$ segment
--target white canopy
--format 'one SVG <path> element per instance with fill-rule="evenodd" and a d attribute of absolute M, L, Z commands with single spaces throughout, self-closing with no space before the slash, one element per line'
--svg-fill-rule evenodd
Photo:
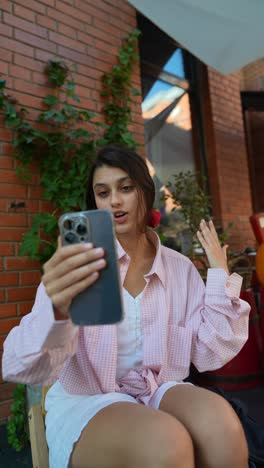
<path fill-rule="evenodd" d="M 128 0 L 134 7 L 175 40 L 206 64 L 223 73 L 230 73 L 239 69 L 247 64 L 264 56 L 264 0 L 136 0 Z"/>

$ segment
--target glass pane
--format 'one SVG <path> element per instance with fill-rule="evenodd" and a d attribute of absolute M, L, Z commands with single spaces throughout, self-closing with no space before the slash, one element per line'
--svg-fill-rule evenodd
<path fill-rule="evenodd" d="M 184 68 L 183 61 L 182 51 L 181 49 L 177 49 L 172 55 L 163 68 L 163 70 L 175 75 L 176 75 L 181 78 L 185 78 Z"/>
<path fill-rule="evenodd" d="M 162 212 L 162 220 L 161 225 L 164 236 L 169 239 L 172 247 L 177 248 L 182 244 L 183 239 L 179 239 L 180 233 L 184 227 L 180 220 L 177 210 L 172 213 L 173 204 L 171 199 L 164 200 L 164 195 L 169 195 L 169 190 L 165 187 L 169 181 L 173 182 L 173 175 L 182 172 L 195 170 L 192 142 L 192 129 L 189 96 L 183 89 L 157 80 L 148 93 L 142 105 L 142 109 L 145 127 L 145 142 L 149 168 L 155 184 L 156 190 L 156 195 L 155 206 Z"/>

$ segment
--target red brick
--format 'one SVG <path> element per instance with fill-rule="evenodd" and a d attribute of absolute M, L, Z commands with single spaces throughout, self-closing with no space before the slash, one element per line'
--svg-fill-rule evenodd
<path fill-rule="evenodd" d="M 12 5 L 10 0 L 1 0 L 0 5 L 1 10 L 7 11 L 7 12 L 11 13 L 12 9 Z"/>
<path fill-rule="evenodd" d="M 47 33 L 46 29 L 33 23 L 17 17 L 13 15 L 10 15 L 6 13 L 4 13 L 4 22 L 17 28 L 23 30 L 40 37 L 45 38 L 47 37 Z"/>
<path fill-rule="evenodd" d="M 32 57 L 34 56 L 34 50 L 32 46 L 26 45 L 21 42 L 1 36 L 0 38 L 1 48 L 7 49 L 7 50 L 20 53 L 27 56 Z"/>
<path fill-rule="evenodd" d="M 6 270 L 14 270 L 16 271 L 21 270 L 36 269 L 40 268 L 40 266 L 39 262 L 31 260 L 27 257 L 20 257 L 16 258 L 6 258 L 5 262 L 6 266 Z"/>
<path fill-rule="evenodd" d="M 25 232 L 25 228 L 19 228 L 13 227 L 15 228 L 0 228 L 0 241 L 21 241 L 22 239 L 22 237 Z"/>
<path fill-rule="evenodd" d="M 18 273 L 12 273 L 4 272 L 0 272 L 0 285 L 1 287 L 8 286 L 17 285 L 18 283 L 19 276 Z"/>
<path fill-rule="evenodd" d="M 3 344 L 5 340 L 6 337 L 4 336 L 0 336 L 0 349 L 2 352 L 3 348 Z M 0 382 L 2 382 L 2 380 L 0 377 Z M 0 388 L 0 394 L 1 392 L 1 386 Z"/>
<path fill-rule="evenodd" d="M 118 18 L 120 22 L 123 22 L 128 24 L 131 25 L 131 29 L 136 26 L 135 11 L 134 9 L 134 15 L 127 15 L 129 14 L 123 12 L 122 9 L 117 8 L 103 1 L 102 8 L 104 11 L 104 13 L 108 15 L 108 17 L 112 16 Z M 102 19 L 97 13 L 96 17 Z"/>
<path fill-rule="evenodd" d="M 5 24 L 1 23 L 0 24 L 0 34 L 3 36 L 8 37 L 12 37 L 13 32 L 13 28 Z"/>
<path fill-rule="evenodd" d="M 58 52 L 59 56 L 63 57 L 70 60 L 74 63 L 77 64 L 81 63 L 81 64 L 93 67 L 95 63 L 94 59 L 93 59 L 88 52 L 84 54 L 72 49 L 59 45 L 58 48 Z"/>
<path fill-rule="evenodd" d="M 40 212 L 53 212 L 54 210 L 54 206 L 51 204 L 52 203 L 46 200 L 40 200 Z"/>
<path fill-rule="evenodd" d="M 21 319 L 20 318 L 16 318 L 14 319 L 6 319 L 0 320 L 0 334 L 3 335 L 9 333 L 12 328 L 16 327 L 19 323 Z M 15 290 L 18 291 L 18 289 Z"/>
<path fill-rule="evenodd" d="M 7 212 L 9 208 L 10 201 L 5 199 L 0 199 L 0 211 L 2 211 Z"/>
<path fill-rule="evenodd" d="M 31 71 L 28 70 L 22 67 L 21 67 L 14 65 L 10 65 L 9 69 L 10 75 L 14 77 L 18 77 L 23 80 L 31 80 Z"/>
<path fill-rule="evenodd" d="M 9 214 L 1 214 L 1 227 L 7 226 L 8 227 L 15 226 L 20 227 L 24 226 L 25 228 L 28 224 L 27 219 L 27 215 L 23 214 L 11 213 L 7 213 Z"/>
<path fill-rule="evenodd" d="M 4 302 L 5 298 L 5 293 L 4 289 L 0 289 L 0 302 Z M 0 328 L 0 334 L 1 332 L 1 326 Z"/>
<path fill-rule="evenodd" d="M 17 175 L 15 171 L 13 170 L 1 170 L 0 173 L 0 183 L 8 183 L 15 184 L 19 183 L 19 180 Z"/>
<path fill-rule="evenodd" d="M 36 49 L 35 51 L 35 55 L 36 59 L 41 61 L 45 62 L 45 67 L 47 63 L 50 60 L 54 59 L 54 54 L 53 54 L 50 52 L 45 51 L 40 49 Z"/>
<path fill-rule="evenodd" d="M 6 62 L 0 61 L 0 73 L 4 75 L 7 75 L 8 73 L 8 64 Z"/>
<path fill-rule="evenodd" d="M 18 79 L 14 80 L 14 89 L 15 89 L 24 93 L 26 93 L 40 97 L 41 97 L 45 98 L 49 91 L 46 87 L 39 86 L 22 80 L 23 79 Z"/>
<path fill-rule="evenodd" d="M 1 184 L 0 187 L 0 197 L 17 198 L 25 198 L 26 194 L 26 187 L 27 186 L 15 184 L 17 185 L 9 184 Z"/>
<path fill-rule="evenodd" d="M 10 142 L 12 139 L 12 135 L 11 130 L 5 128 L 1 128 L 0 131 L 0 137 L 2 142 L 4 141 L 6 142 Z"/>
<path fill-rule="evenodd" d="M 14 255 L 14 245 L 12 244 L 4 243 L 0 243 L 0 255 L 3 256 L 10 256 Z"/>
<path fill-rule="evenodd" d="M 44 27 L 48 29 L 55 30 L 56 30 L 56 23 L 54 19 L 49 18 L 46 16 L 41 15 L 37 15 L 37 24 Z"/>
<path fill-rule="evenodd" d="M 11 52 L 7 50 L 1 49 L 1 60 L 8 62 L 11 62 L 12 60 L 12 54 Z"/>
<path fill-rule="evenodd" d="M 115 27 L 110 24 L 109 23 L 109 19 L 106 20 L 108 21 L 102 21 L 95 17 L 93 20 L 93 24 L 94 28 L 98 29 L 98 31 L 102 31 L 111 35 L 119 39 L 119 38 L 123 38 L 123 34 L 124 33 L 120 34 L 120 29 Z"/>
<path fill-rule="evenodd" d="M 101 62 L 105 62 L 107 65 L 106 71 L 107 69 L 108 71 L 108 67 L 113 65 L 113 56 L 108 54 L 102 50 L 98 49 L 94 49 L 89 47 L 88 52 L 91 57 L 94 57 L 95 61 L 95 65 L 97 68 L 100 67 L 105 67 L 105 65 Z M 104 71 L 104 68 L 102 68 L 102 71 Z"/>
<path fill-rule="evenodd" d="M 35 297 L 36 289 L 35 287 L 17 287 L 15 288 L 8 288 L 7 291 L 7 301 L 10 302 L 18 302 L 22 301 L 31 300 Z M 0 322 L 0 326 L 1 328 L 1 324 Z"/>
<path fill-rule="evenodd" d="M 3 169 L 11 169 L 13 166 L 13 159 L 9 157 L 1 156 L 0 157 L 0 168 Z"/>
<path fill-rule="evenodd" d="M 34 12 L 30 9 L 25 8 L 22 6 L 15 4 L 14 7 L 14 15 L 20 17 L 21 17 L 29 21 L 34 22 L 35 20 L 35 12 Z M 24 3 L 25 5 L 25 2 Z"/>
<path fill-rule="evenodd" d="M 82 12 L 86 12 L 88 14 L 93 18 L 93 17 L 97 17 L 104 21 L 105 20 L 106 22 L 108 17 L 109 17 L 107 13 L 97 6 L 96 4 L 96 7 L 93 0 L 92 2 L 80 0 L 75 0 L 75 5 L 76 9 L 80 9 Z M 103 2 L 104 7 L 106 2 Z"/>
<path fill-rule="evenodd" d="M 26 272 L 21 272 L 20 275 L 20 284 L 24 286 L 25 285 L 37 285 L 40 283 L 41 277 L 41 272 L 39 271 L 28 271 Z"/>
<path fill-rule="evenodd" d="M 29 198 L 32 199 L 39 199 L 41 198 L 43 193 L 43 189 L 39 187 L 29 187 L 28 194 Z"/>
<path fill-rule="evenodd" d="M 92 26 L 93 25 L 87 25 L 87 34 L 89 34 L 91 36 L 99 39 L 106 42 L 107 43 L 118 46 L 121 45 L 121 39 L 122 38 L 118 39 L 110 34 L 102 30 Z M 116 48 L 116 52 L 117 54 L 117 50 Z"/>
<path fill-rule="evenodd" d="M 31 70 L 41 72 L 43 73 L 44 71 L 45 65 L 42 64 L 44 63 L 37 61 L 37 60 L 22 56 L 23 55 L 15 54 L 14 57 L 14 63 L 21 66 L 21 67 L 30 69 Z"/>
<path fill-rule="evenodd" d="M 2 384 L 1 383 L 0 392 L 0 402 L 7 401 L 5 400 L 10 400 L 12 397 L 17 384 L 14 383 L 6 382 Z"/>
<path fill-rule="evenodd" d="M 76 30 L 66 25 L 59 23 L 58 26 L 58 31 L 59 33 L 69 37 L 76 40 Z"/>
<path fill-rule="evenodd" d="M 25 205 L 26 205 L 25 208 L 27 213 L 35 213 L 39 212 L 39 210 L 40 202 L 37 200 L 26 200 Z M 41 210 L 42 212 L 42 209 Z"/>
<path fill-rule="evenodd" d="M 9 415 L 10 417 L 11 412 L 10 408 L 13 401 L 11 400 L 7 400 L 9 401 L 1 402 L 0 405 L 0 424 L 2 424 L 6 422 L 8 418 Z"/>
<path fill-rule="evenodd" d="M 51 31 L 50 30 L 49 35 L 50 40 L 57 44 L 67 47 L 74 50 L 78 50 L 79 53 L 86 53 L 86 46 L 82 44 L 76 40 L 74 40 L 61 34 L 56 33 L 56 32 Z"/>
<path fill-rule="evenodd" d="M 13 90 L 12 93 L 12 95 L 18 99 L 20 105 L 24 106 L 25 107 L 30 107 L 38 109 L 42 109 L 43 107 L 43 99 L 38 97 L 27 95 L 29 94 L 24 94 L 24 93 Z M 38 51 L 39 50 L 35 51 L 38 52 Z"/>
<path fill-rule="evenodd" d="M 64 12 L 58 11 L 54 9 L 48 8 L 47 11 L 47 16 L 54 19 L 55 20 L 59 23 L 62 23 L 68 25 L 73 28 L 83 31 L 84 29 L 84 24 L 80 19 L 80 17 L 78 21 L 70 15 L 64 14 Z"/>
<path fill-rule="evenodd" d="M 111 24 L 127 35 L 129 35 L 129 34 L 131 30 L 132 29 L 130 24 L 128 22 L 124 21 L 120 21 L 120 19 L 110 15 L 109 18 L 110 25 Z M 135 28 L 136 26 L 136 20 L 135 22 Z"/>
<path fill-rule="evenodd" d="M 85 13 L 84 11 L 80 12 L 78 8 L 78 6 L 75 2 L 75 7 L 73 7 L 66 5 L 62 1 L 58 0 L 57 0 L 56 5 L 57 10 L 62 12 L 67 15 L 78 20 L 81 18 L 81 20 L 87 24 L 91 23 L 91 17 L 90 15 Z M 89 10 L 87 8 L 85 11 Z"/>
<path fill-rule="evenodd" d="M 46 10 L 46 8 L 44 5 L 40 4 L 40 2 L 36 0 L 27 0 L 26 3 L 27 7 L 31 10 L 38 13 L 45 14 Z M 16 0 L 17 5 L 18 4 L 25 5 L 25 0 Z"/>
<path fill-rule="evenodd" d="M 94 79 L 95 80 L 100 80 L 102 76 L 102 73 L 94 68 L 79 64 L 78 67 L 78 75 L 83 75 L 84 79 L 86 77 L 90 77 Z M 97 84 L 97 81 L 94 83 Z M 101 87 L 101 84 L 100 85 Z"/>
<path fill-rule="evenodd" d="M 109 53 L 110 56 L 115 56 L 117 52 L 117 49 L 116 45 L 107 44 L 106 42 L 101 41 L 98 39 L 95 40 L 95 45 L 96 49 L 102 50 L 108 53 Z"/>
<path fill-rule="evenodd" d="M 0 304 L 0 318 L 13 317 L 15 317 L 17 313 L 17 305 L 15 304 Z M 0 324 L 1 326 L 1 321 Z"/>
<path fill-rule="evenodd" d="M 19 43 L 22 42 L 27 43 L 25 44 L 30 44 L 37 48 L 43 49 L 46 51 L 53 52 L 51 53 L 56 53 L 56 45 L 53 43 L 47 40 L 38 37 L 33 35 L 19 30 L 15 30 L 15 39 L 17 39 Z"/>
<path fill-rule="evenodd" d="M 31 312 L 34 302 L 34 300 L 32 300 L 32 301 L 20 303 L 18 305 L 18 315 L 21 316 L 27 315 L 30 311 Z"/>
<path fill-rule="evenodd" d="M 41 2 L 48 6 L 53 7 L 55 7 L 55 0 L 41 0 Z"/>
<path fill-rule="evenodd" d="M 44 74 L 39 72 L 33 72 L 32 75 L 32 83 L 48 87 L 50 87 L 50 85 L 48 81 L 48 77 Z M 34 121 L 34 120 L 31 115 L 32 120 Z M 48 93 L 47 89 L 46 92 L 47 93 Z"/>

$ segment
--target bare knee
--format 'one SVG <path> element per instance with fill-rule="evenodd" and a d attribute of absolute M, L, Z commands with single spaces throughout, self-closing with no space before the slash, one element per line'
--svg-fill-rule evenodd
<path fill-rule="evenodd" d="M 198 387 L 181 385 L 171 389 L 167 393 L 161 404 L 161 409 L 175 416 L 187 429 L 191 436 L 194 446 L 196 467 L 224 468 L 228 467 L 237 468 L 247 468 L 248 452 L 247 445 L 243 429 L 237 416 L 230 405 L 225 399 L 213 392 Z"/>
<path fill-rule="evenodd" d="M 70 467 L 75 468 L 136 468 L 140 467 L 149 468 L 194 468 L 194 455 L 191 437 L 183 425 L 173 417 L 161 411 L 129 403 L 113 404 L 98 413 L 85 429 L 73 452 Z"/>
<path fill-rule="evenodd" d="M 221 460 L 221 464 L 218 465 L 222 467 L 231 466 L 235 468 L 244 468 L 248 467 L 248 448 L 243 428 L 237 416 L 230 406 L 225 412 L 224 416 L 221 422 L 221 430 L 223 437 L 220 443 L 219 458 Z"/>
<path fill-rule="evenodd" d="M 201 439 L 203 447 L 201 447 L 203 461 L 197 465 L 203 467 L 222 468 L 230 467 L 235 468 L 248 468 L 248 451 L 247 444 L 243 428 L 238 417 L 232 408 L 226 400 L 218 395 L 214 394 L 212 399 L 204 415 L 204 423 L 202 429 Z M 210 441 L 206 448 L 206 440 Z M 206 426 L 206 420 L 208 425 Z"/>

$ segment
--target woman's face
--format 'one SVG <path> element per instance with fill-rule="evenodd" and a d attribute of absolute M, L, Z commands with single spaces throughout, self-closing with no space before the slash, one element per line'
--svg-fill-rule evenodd
<path fill-rule="evenodd" d="M 101 167 L 96 169 L 93 178 L 93 188 L 96 205 L 98 209 L 106 209 L 112 211 L 117 236 L 139 231 L 139 227 L 143 219 L 145 210 L 140 210 L 139 195 L 136 185 L 124 170 L 118 168 L 106 166 Z"/>

